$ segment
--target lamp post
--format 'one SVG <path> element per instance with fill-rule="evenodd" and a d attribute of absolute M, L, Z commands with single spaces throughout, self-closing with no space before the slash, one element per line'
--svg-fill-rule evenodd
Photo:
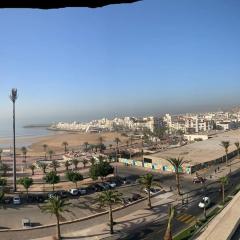
<path fill-rule="evenodd" d="M 13 190 L 15 193 L 17 189 L 16 182 L 16 144 L 15 127 L 15 103 L 17 99 L 18 95 L 17 94 L 17 89 L 15 88 L 14 87 L 11 91 L 11 93 L 9 97 L 13 104 Z"/>

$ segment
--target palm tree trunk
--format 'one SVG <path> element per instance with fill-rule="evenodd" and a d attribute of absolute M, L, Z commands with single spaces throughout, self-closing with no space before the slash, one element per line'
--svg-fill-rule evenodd
<path fill-rule="evenodd" d="M 61 238 L 60 230 L 59 217 L 57 213 L 56 217 L 57 221 L 57 239 L 60 240 Z"/>
<path fill-rule="evenodd" d="M 176 176 L 177 190 L 179 195 L 181 195 L 180 188 L 179 174 L 178 170 L 176 170 Z"/>
<path fill-rule="evenodd" d="M 15 129 L 15 102 L 13 102 L 13 158 L 14 156 L 13 161 L 13 191 L 15 192 L 17 191 L 16 176 L 16 144 Z"/>
<path fill-rule="evenodd" d="M 225 202 L 225 193 L 224 184 L 222 184 L 222 199 L 223 205 Z"/>
<path fill-rule="evenodd" d="M 109 214 L 110 228 L 110 234 L 113 234 L 114 233 L 113 228 L 113 221 L 112 208 L 111 203 L 109 206 Z"/>
<path fill-rule="evenodd" d="M 166 231 L 164 236 L 164 240 L 172 240 L 171 226 L 172 225 L 168 223 Z"/>
<path fill-rule="evenodd" d="M 152 208 L 151 201 L 150 190 L 148 190 L 148 206 L 150 210 Z"/>
<path fill-rule="evenodd" d="M 226 151 L 226 165 L 228 165 L 228 156 Z"/>

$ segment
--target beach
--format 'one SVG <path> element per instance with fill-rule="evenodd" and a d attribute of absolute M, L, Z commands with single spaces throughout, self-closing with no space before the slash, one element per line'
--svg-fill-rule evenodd
<path fill-rule="evenodd" d="M 86 141 L 90 144 L 99 144 L 99 137 L 103 137 L 103 143 L 115 145 L 114 140 L 117 136 L 122 142 L 126 142 L 127 138 L 116 132 L 93 133 L 68 132 L 61 132 L 50 135 L 44 136 L 32 136 L 18 137 L 16 141 L 19 148 L 26 145 L 26 143 L 30 143 L 28 146 L 28 155 L 37 156 L 44 155 L 43 146 L 45 144 L 47 144 L 49 149 L 53 150 L 56 153 L 61 153 L 65 150 L 62 144 L 64 141 L 68 142 L 68 149 L 76 148 L 82 146 Z M 12 138 L 0 138 L 0 145 L 8 146 L 12 145 Z"/>

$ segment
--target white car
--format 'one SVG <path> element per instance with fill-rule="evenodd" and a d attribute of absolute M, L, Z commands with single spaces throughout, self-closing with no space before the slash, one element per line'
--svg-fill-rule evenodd
<path fill-rule="evenodd" d="M 19 196 L 20 195 L 17 195 L 13 197 L 13 204 L 17 205 L 21 204 L 21 200 Z"/>
<path fill-rule="evenodd" d="M 156 193 L 160 192 L 160 189 L 152 188 L 150 190 L 150 195 L 152 195 Z M 147 193 L 148 193 L 148 191 L 145 187 L 144 192 Z"/>
<path fill-rule="evenodd" d="M 79 190 L 77 189 L 70 189 L 69 191 L 72 196 L 77 196 L 79 194 Z"/>
<path fill-rule="evenodd" d="M 111 188 L 115 188 L 116 187 L 116 183 L 114 182 L 106 182 L 106 184 L 108 184 Z"/>
<path fill-rule="evenodd" d="M 199 208 L 207 208 L 210 204 L 210 198 L 208 197 L 203 197 L 203 198 L 199 204 L 198 203 Z"/>

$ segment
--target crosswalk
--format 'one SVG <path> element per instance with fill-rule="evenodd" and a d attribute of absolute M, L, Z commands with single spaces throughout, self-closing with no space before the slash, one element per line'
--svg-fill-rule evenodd
<path fill-rule="evenodd" d="M 189 214 L 182 214 L 178 216 L 177 215 L 176 220 L 177 220 L 184 223 L 189 224 L 197 220 L 196 219 L 194 216 L 193 216 Z"/>

